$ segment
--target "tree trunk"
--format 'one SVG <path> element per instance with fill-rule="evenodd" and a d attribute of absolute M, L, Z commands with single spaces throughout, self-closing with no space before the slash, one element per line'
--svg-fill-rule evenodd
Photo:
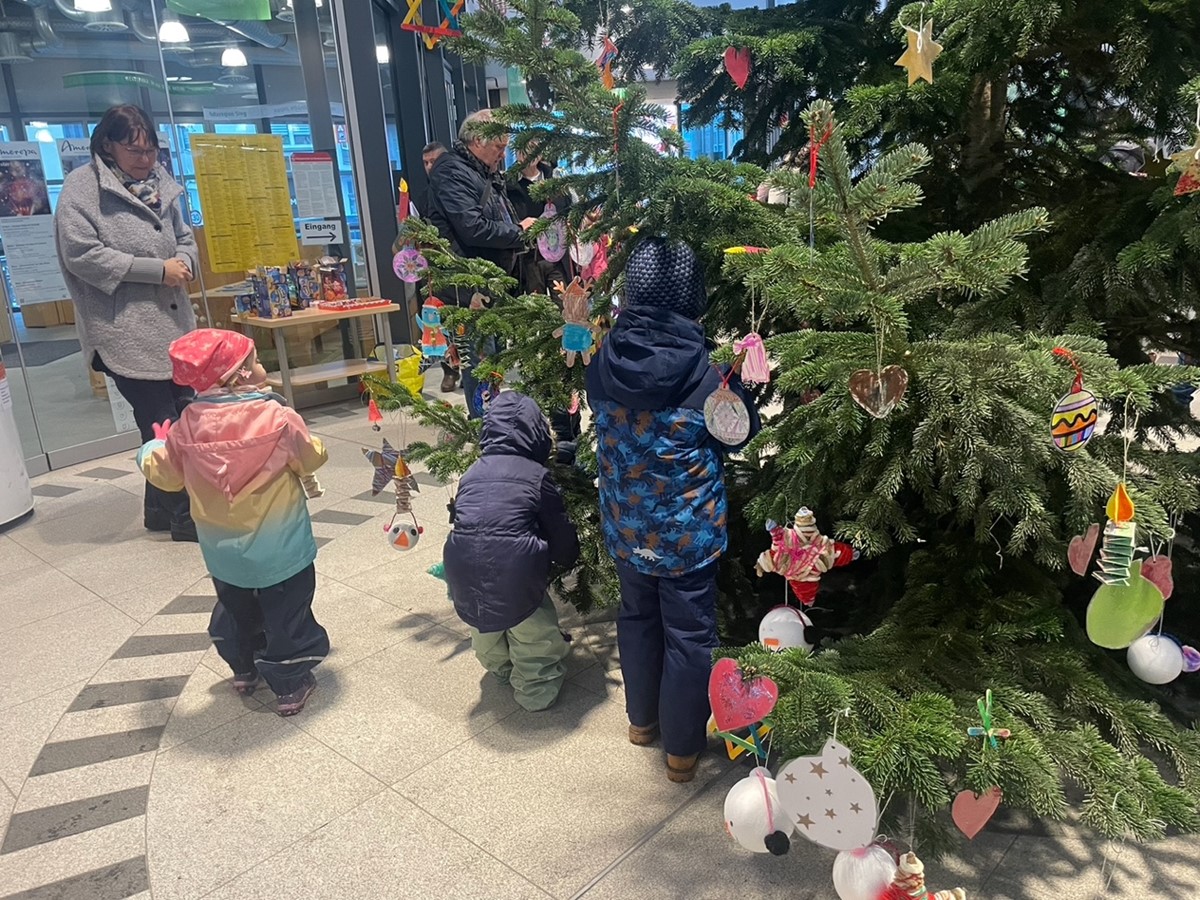
<path fill-rule="evenodd" d="M 1005 164 L 1004 152 L 1008 83 L 1000 79 L 992 80 L 983 75 L 977 75 L 972 78 L 970 98 L 965 117 L 965 136 L 961 175 L 963 188 L 959 201 L 959 211 L 964 220 L 960 223 L 962 227 L 972 227 L 1005 211 L 1003 183 Z"/>

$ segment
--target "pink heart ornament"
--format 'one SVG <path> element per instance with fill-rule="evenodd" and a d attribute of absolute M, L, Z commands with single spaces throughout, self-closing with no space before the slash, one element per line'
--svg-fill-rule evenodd
<path fill-rule="evenodd" d="M 1069 543 L 1067 555 L 1072 571 L 1081 576 L 1085 576 L 1089 567 L 1096 546 L 1100 531 L 1100 524 L 1092 523 L 1083 536 L 1074 536 Z"/>
<path fill-rule="evenodd" d="M 763 720 L 774 708 L 778 699 L 778 688 L 772 679 L 762 676 L 746 679 L 737 661 L 730 658 L 723 658 L 715 664 L 710 675 L 709 696 L 714 721 L 720 731 L 728 732 L 747 727 Z"/>
<path fill-rule="evenodd" d="M 743 89 L 748 80 L 751 68 L 750 48 L 736 48 L 731 46 L 726 49 L 724 56 L 724 67 L 739 90 Z"/>
<path fill-rule="evenodd" d="M 952 818 L 956 826 L 970 841 L 980 833 L 995 813 L 1002 799 L 1002 793 L 999 787 L 993 787 L 980 796 L 969 790 L 964 790 L 957 795 L 952 805 Z"/>
<path fill-rule="evenodd" d="M 1168 600 L 1173 592 L 1173 565 L 1170 557 L 1156 555 L 1145 560 L 1142 564 L 1141 572 L 1142 576 L 1158 587 L 1164 598 Z"/>

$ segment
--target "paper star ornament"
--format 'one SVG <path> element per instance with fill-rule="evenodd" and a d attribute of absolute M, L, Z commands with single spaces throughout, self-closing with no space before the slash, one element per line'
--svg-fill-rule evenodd
<path fill-rule="evenodd" d="M 932 65 L 944 48 L 932 39 L 933 24 L 932 19 L 926 19 L 919 31 L 906 27 L 907 48 L 904 54 L 896 61 L 894 65 L 906 67 L 909 87 L 919 79 L 923 79 L 929 83 L 933 84 L 933 74 Z"/>

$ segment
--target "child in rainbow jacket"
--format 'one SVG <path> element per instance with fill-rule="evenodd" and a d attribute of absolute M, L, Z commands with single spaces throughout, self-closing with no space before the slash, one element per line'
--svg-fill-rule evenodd
<path fill-rule="evenodd" d="M 200 328 L 170 344 L 174 382 L 196 389 L 197 395 L 175 423 L 155 426 L 155 439 L 143 445 L 138 462 L 149 482 L 165 491 L 188 491 L 202 554 L 216 588 L 217 600 L 208 629 L 220 656 L 233 669 L 233 688 L 240 694 L 252 694 L 261 676 L 277 696 L 277 713 L 286 717 L 300 712 L 317 684 L 311 670 L 328 654 L 330 639 L 311 611 L 315 587 L 315 545 L 302 482 L 328 459 L 320 439 L 310 435 L 301 417 L 263 389 L 266 373 L 257 360 L 253 340 L 237 332 Z"/>

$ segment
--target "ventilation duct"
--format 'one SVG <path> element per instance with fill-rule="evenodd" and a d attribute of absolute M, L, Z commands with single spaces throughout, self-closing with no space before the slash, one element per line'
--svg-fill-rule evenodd
<path fill-rule="evenodd" d="M 129 30 L 129 25 L 122 13 L 118 9 L 114 0 L 114 7 L 109 12 L 90 13 L 88 21 L 84 25 L 85 30 L 96 33 L 121 33 Z"/>
<path fill-rule="evenodd" d="M 13 32 L 2 32 L 0 36 L 0 63 L 13 64 L 32 61 L 29 55 L 30 48 L 27 42 L 21 42 Z"/>

